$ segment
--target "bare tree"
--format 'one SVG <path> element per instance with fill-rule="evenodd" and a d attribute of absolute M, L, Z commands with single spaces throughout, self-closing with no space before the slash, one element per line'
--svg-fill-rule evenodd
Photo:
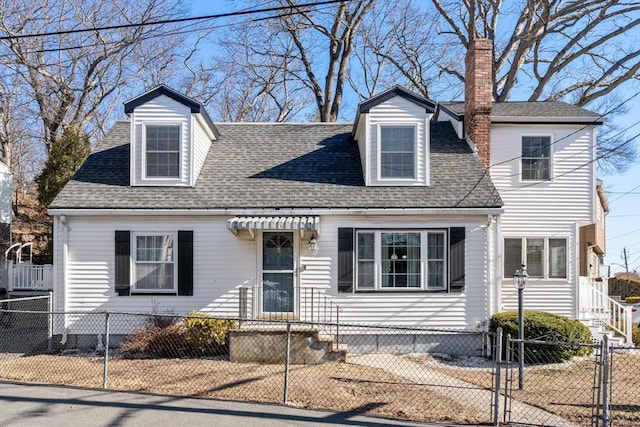
<path fill-rule="evenodd" d="M 169 52 L 175 47 L 175 42 L 164 34 L 169 28 L 157 25 L 138 25 L 105 31 L 96 28 L 121 24 L 143 24 L 172 17 L 183 12 L 180 3 L 172 0 L 154 0 L 143 2 L 128 0 L 108 1 L 104 0 L 30 1 L 2 0 L 0 4 L 3 12 L 0 18 L 0 34 L 2 38 L 2 68 L 22 77 L 22 84 L 13 90 L 20 92 L 22 96 L 33 99 L 33 114 L 38 116 L 43 125 L 45 146 L 47 153 L 65 128 L 72 126 L 89 132 L 96 131 L 101 122 L 94 122 L 101 114 L 100 108 L 118 97 L 136 75 L 163 62 L 160 53 Z M 95 129 L 86 129 L 92 122 Z M 156 53 L 149 56 L 155 46 Z M 32 36 L 45 33 L 54 34 Z"/>
<path fill-rule="evenodd" d="M 475 37 L 486 37 L 495 41 L 495 76 L 494 96 L 497 101 L 509 100 L 516 89 L 527 88 L 528 101 L 569 99 L 574 105 L 582 106 L 611 93 L 626 82 L 640 77 L 640 46 L 633 42 L 632 30 L 640 24 L 640 3 L 615 0 L 533 0 L 510 2 L 499 0 L 477 0 L 455 1 L 431 0 L 434 6 L 458 40 L 460 47 L 466 48 L 469 40 Z M 460 70 L 444 64 L 443 70 L 456 75 Z"/>
<path fill-rule="evenodd" d="M 464 85 L 464 56 L 470 39 L 482 37 L 494 40 L 494 80 L 493 96 L 496 101 L 523 99 L 530 101 L 564 101 L 612 116 L 623 112 L 626 107 L 622 93 L 640 79 L 640 45 L 632 39 L 640 23 L 640 3 L 636 1 L 604 0 L 525 0 L 510 1 L 496 0 L 431 0 L 430 4 L 406 1 L 379 9 L 386 24 L 383 31 L 370 32 L 363 46 L 385 60 L 387 74 L 402 77 L 398 80 L 427 96 L 434 96 L 438 99 L 455 99 L 462 94 L 447 89 Z M 624 143 L 623 135 L 607 124 L 600 145 L 600 166 L 606 169 L 625 169 L 635 157 L 634 145 Z"/>
<path fill-rule="evenodd" d="M 334 122 L 339 118 L 340 108 L 344 100 L 345 89 L 348 85 L 349 68 L 357 32 L 363 20 L 375 5 L 376 0 L 357 0 L 312 8 L 298 5 L 295 0 L 278 0 L 279 5 L 291 8 L 274 15 L 265 15 L 237 29 L 232 38 L 225 36 L 225 42 L 230 46 L 234 44 L 239 55 L 225 57 L 245 70 L 246 83 L 238 81 L 233 84 L 247 84 L 255 89 L 246 94 L 248 99 L 267 102 L 268 108 L 278 112 L 279 119 L 292 117 L 310 101 L 316 108 L 312 119 L 324 122 Z M 235 90 L 242 104 L 244 96 L 241 90 Z"/>

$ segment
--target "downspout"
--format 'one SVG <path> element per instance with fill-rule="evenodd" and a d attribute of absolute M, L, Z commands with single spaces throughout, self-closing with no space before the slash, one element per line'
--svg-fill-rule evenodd
<path fill-rule="evenodd" d="M 493 225 L 496 220 L 494 214 L 488 214 L 488 219 L 486 227 L 487 231 L 486 240 L 487 238 L 487 251 L 488 255 L 487 260 L 487 275 L 488 297 L 488 303 L 485 310 L 485 318 L 483 321 L 483 329 L 487 331 L 488 325 L 488 319 L 491 317 L 493 309 L 495 295 L 496 293 L 494 279 L 494 274 L 495 258 L 493 240 Z"/>
<path fill-rule="evenodd" d="M 68 250 L 68 227 L 65 214 L 59 216 L 59 226 L 61 227 L 62 247 L 62 283 L 59 289 L 61 293 L 63 302 L 63 332 L 60 344 L 64 346 L 67 340 L 67 300 L 66 296 L 68 271 L 67 272 Z"/>

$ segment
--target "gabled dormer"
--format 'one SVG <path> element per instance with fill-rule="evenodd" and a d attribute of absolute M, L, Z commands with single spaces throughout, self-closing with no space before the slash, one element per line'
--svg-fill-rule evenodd
<path fill-rule="evenodd" d="M 366 186 L 428 186 L 430 182 L 430 162 L 429 158 L 430 136 L 430 122 L 435 110 L 436 104 L 400 86 L 397 86 L 359 104 L 352 134 L 354 139 L 358 142 Z"/>
<path fill-rule="evenodd" d="M 191 187 L 195 184 L 212 142 L 219 137 L 219 133 L 201 104 L 165 86 L 161 85 L 125 103 L 125 113 L 130 116 L 130 182 L 132 186 L 184 186 Z"/>

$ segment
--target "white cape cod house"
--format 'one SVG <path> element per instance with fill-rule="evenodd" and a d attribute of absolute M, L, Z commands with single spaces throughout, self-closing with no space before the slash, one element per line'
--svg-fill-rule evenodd
<path fill-rule="evenodd" d="M 303 318 L 312 298 L 323 298 L 339 310 L 339 322 L 421 326 L 456 329 L 485 329 L 490 315 L 516 306 L 511 276 L 523 261 L 529 270 L 526 306 L 580 318 L 586 308 L 580 301 L 580 282 L 592 286 L 579 261 L 605 249 L 601 242 L 586 242 L 595 236 L 599 201 L 595 177 L 596 129 L 603 119 L 594 113 L 563 103 L 491 103 L 491 87 L 476 69 L 485 61 L 487 40 L 478 40 L 468 54 L 466 103 L 437 104 L 398 86 L 359 104 L 354 124 L 213 123 L 201 104 L 161 85 L 124 104 L 129 120 L 116 122 L 103 141 L 49 207 L 54 219 L 55 311 L 107 310 L 133 312 L 170 311 L 180 315 L 196 309 L 224 316 Z M 66 333 L 75 333 L 71 317 L 64 326 Z"/>

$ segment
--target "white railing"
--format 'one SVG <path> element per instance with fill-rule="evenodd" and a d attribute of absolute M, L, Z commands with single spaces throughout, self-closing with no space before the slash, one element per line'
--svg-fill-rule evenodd
<path fill-rule="evenodd" d="M 53 266 L 49 264 L 43 265 L 35 265 L 28 263 L 16 263 L 18 264 L 9 263 L 7 269 L 8 291 L 25 290 L 40 290 L 44 291 L 53 289 Z"/>
<path fill-rule="evenodd" d="M 585 277 L 581 277 L 579 283 L 579 314 L 581 320 L 589 320 L 597 324 L 607 327 L 623 336 L 628 344 L 632 341 L 632 331 L 633 325 L 631 320 L 632 316 L 631 310 L 624 305 L 612 299 L 608 295 L 608 283 L 606 279 L 599 281 L 592 281 Z"/>

